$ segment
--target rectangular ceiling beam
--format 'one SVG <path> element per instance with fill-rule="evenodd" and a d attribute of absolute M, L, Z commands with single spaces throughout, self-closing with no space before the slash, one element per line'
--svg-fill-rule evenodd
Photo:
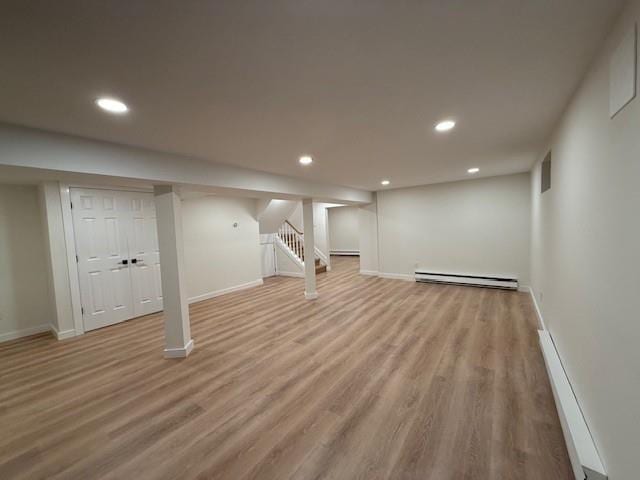
<path fill-rule="evenodd" d="M 72 177 L 78 174 L 111 178 L 134 179 L 151 186 L 164 183 L 185 186 L 185 188 L 198 190 L 219 189 L 233 193 L 256 197 L 309 198 L 319 201 L 353 204 L 364 204 L 372 202 L 372 192 L 249 169 L 182 156 L 51 132 L 0 123 L 0 165 L 40 169 L 60 173 L 60 180 L 65 180 L 65 174 Z"/>

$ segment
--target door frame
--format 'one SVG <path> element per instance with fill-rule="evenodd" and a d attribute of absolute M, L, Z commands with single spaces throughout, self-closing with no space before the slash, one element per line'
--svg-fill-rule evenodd
<path fill-rule="evenodd" d="M 262 271 L 263 264 L 262 253 L 262 247 L 266 245 L 270 246 L 270 250 L 272 254 L 273 264 L 273 274 L 264 276 L 264 272 L 261 271 L 261 279 L 267 278 L 278 275 L 275 241 L 274 236 L 277 234 L 259 234 L 259 244 L 261 248 L 261 253 L 260 251 L 261 259 L 261 264 L 260 266 Z M 262 239 L 263 235 L 264 236 L 268 237 L 268 241 L 263 244 Z"/>
<path fill-rule="evenodd" d="M 153 193 L 153 188 L 118 187 L 114 187 L 102 185 L 80 184 L 59 182 L 62 213 L 69 277 L 73 321 L 76 336 L 81 335 L 85 333 L 82 311 L 78 265 L 76 259 L 76 249 L 75 234 L 72 214 L 70 188 L 78 188 L 130 192 Z"/>

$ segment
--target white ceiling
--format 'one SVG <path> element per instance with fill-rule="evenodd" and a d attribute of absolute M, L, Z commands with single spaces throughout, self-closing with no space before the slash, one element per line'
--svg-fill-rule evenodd
<path fill-rule="evenodd" d="M 368 189 L 379 189 L 381 178 L 391 178 L 392 188 L 467 178 L 466 168 L 480 166 L 482 176 L 528 171 L 623 3 L 619 0 L 436 0 L 410 1 L 342 0 L 232 1 L 162 0 L 134 1 L 74 0 L 40 1 L 4 0 L 0 22 L 0 120 L 88 137 L 189 155 L 215 161 Z M 92 101 L 102 94 L 122 98 L 132 111 L 125 117 L 110 116 L 96 109 Z M 449 134 L 435 134 L 432 126 L 442 118 L 454 118 L 459 125 Z M 307 152 L 316 160 L 311 167 L 299 167 L 296 157 Z"/>

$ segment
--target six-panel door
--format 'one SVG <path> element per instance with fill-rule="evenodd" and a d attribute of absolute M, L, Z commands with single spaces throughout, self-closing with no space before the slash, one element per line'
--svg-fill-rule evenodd
<path fill-rule="evenodd" d="M 154 201 L 152 194 L 133 192 L 73 188 L 71 192 L 73 220 L 78 260 L 78 270 L 85 331 L 121 322 L 134 317 L 162 310 L 162 299 Z"/>
<path fill-rule="evenodd" d="M 144 193 L 129 193 L 131 205 L 131 227 L 129 239 L 129 252 L 131 260 L 130 269 L 132 282 L 134 305 L 134 315 L 139 316 L 162 310 L 162 296 L 159 253 L 157 234 L 155 206 L 153 195 Z"/>

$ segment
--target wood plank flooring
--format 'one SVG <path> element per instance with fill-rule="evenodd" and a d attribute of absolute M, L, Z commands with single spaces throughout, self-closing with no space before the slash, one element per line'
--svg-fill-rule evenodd
<path fill-rule="evenodd" d="M 304 301 L 302 279 L 270 278 L 264 286 L 191 305 L 194 352 L 187 360 L 163 360 L 163 333 L 161 315 L 152 315 L 59 343 L 46 334 L 0 345 L 0 479 L 423 479 L 567 480 L 572 476 L 537 339 L 534 313 L 527 294 L 478 288 L 422 284 L 360 276 L 356 258 L 333 257 L 333 270 L 318 277 L 319 300 Z"/>

